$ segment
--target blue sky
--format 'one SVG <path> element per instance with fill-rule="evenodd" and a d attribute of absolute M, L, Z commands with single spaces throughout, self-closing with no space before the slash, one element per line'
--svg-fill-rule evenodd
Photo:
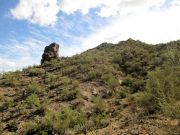
<path fill-rule="evenodd" d="M 44 47 L 52 42 L 56 42 L 60 44 L 60 56 L 71 56 L 96 46 L 103 42 L 108 42 L 117 43 L 118 41 L 125 40 L 129 38 L 137 39 L 149 43 L 156 43 L 167 42 L 173 40 L 178 40 L 180 36 L 180 0 L 110 0 L 37 0 L 0 0 L 0 72 L 21 69 L 30 65 L 39 64 Z"/>

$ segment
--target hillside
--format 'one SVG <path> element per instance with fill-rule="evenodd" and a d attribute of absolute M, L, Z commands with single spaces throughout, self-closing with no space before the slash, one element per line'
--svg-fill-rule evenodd
<path fill-rule="evenodd" d="M 42 63 L 42 65 L 29 67 L 21 71 L 4 73 L 0 80 L 0 133 L 11 135 L 17 134 L 21 135 L 64 135 L 85 134 L 110 135 L 179 135 L 180 133 L 180 45 L 180 41 L 175 41 L 165 44 L 151 45 L 130 39 L 129 40 L 120 42 L 117 44 L 104 43 L 95 48 L 89 50 L 81 54 L 70 57 L 63 57 Z"/>

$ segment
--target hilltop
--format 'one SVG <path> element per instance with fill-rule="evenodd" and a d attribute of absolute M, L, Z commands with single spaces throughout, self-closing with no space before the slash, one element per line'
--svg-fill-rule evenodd
<path fill-rule="evenodd" d="M 69 57 L 59 57 L 56 55 L 51 59 L 43 60 L 41 65 L 28 67 L 20 71 L 4 73 L 0 81 L 0 132 L 3 135 L 9 134 L 42 135 L 50 135 L 55 134 L 62 135 L 87 134 L 89 135 L 93 133 L 99 135 L 146 135 L 178 135 L 180 132 L 180 78 L 180 41 L 175 41 L 164 44 L 152 45 L 130 39 L 129 40 L 120 42 L 116 44 L 107 43 L 103 43 L 97 47 L 86 51 L 80 54 Z"/>

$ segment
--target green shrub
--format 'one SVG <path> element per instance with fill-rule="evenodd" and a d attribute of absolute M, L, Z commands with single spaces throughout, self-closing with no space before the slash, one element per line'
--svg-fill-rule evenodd
<path fill-rule="evenodd" d="M 150 72 L 148 76 L 149 78 L 147 81 L 146 87 L 146 91 L 139 97 L 138 101 L 139 105 L 145 108 L 145 110 L 153 112 L 155 112 L 159 111 L 159 112 L 169 116 L 178 117 L 180 117 L 179 109 L 180 107 L 179 100 L 180 102 L 180 90 L 179 92 L 180 84 L 180 77 L 179 79 L 180 73 L 180 68 L 178 67 L 176 68 L 169 68 L 161 70 L 159 69 L 153 72 Z"/>
<path fill-rule="evenodd" d="M 55 133 L 60 134 L 65 134 L 65 132 L 71 129 L 75 129 L 77 126 L 81 127 L 80 129 L 81 131 L 84 126 L 86 122 L 86 118 L 84 113 L 83 112 L 79 112 L 75 110 L 73 110 L 69 108 L 65 107 L 66 108 L 60 108 L 62 109 L 58 112 L 56 112 L 48 111 L 45 116 L 44 121 L 43 123 L 47 126 L 52 127 Z"/>
<path fill-rule="evenodd" d="M 132 76 L 127 76 L 127 78 L 126 76 L 124 80 L 123 80 L 121 85 L 124 86 L 129 87 L 130 88 L 132 93 L 133 93 L 144 90 L 145 84 L 145 80 L 131 77 Z"/>
<path fill-rule="evenodd" d="M 94 105 L 93 108 L 96 113 L 101 113 L 105 111 L 106 107 L 104 100 L 100 97 L 94 97 L 93 100 Z"/>
<path fill-rule="evenodd" d="M 28 73 L 29 76 L 36 76 L 43 75 L 45 72 L 46 71 L 42 68 L 31 67 L 23 70 L 25 71 L 24 72 Z"/>
<path fill-rule="evenodd" d="M 16 111 L 21 114 L 24 114 L 26 111 L 25 112 L 27 105 L 24 101 L 23 103 L 18 104 L 16 107 Z"/>
<path fill-rule="evenodd" d="M 63 101 L 67 101 L 72 100 L 77 98 L 80 92 L 78 88 L 73 89 L 69 89 L 65 88 L 61 91 L 60 90 L 59 100 Z"/>
<path fill-rule="evenodd" d="M 62 80 L 62 84 L 65 85 L 72 84 L 72 80 L 71 79 L 67 77 L 63 77 Z"/>
<path fill-rule="evenodd" d="M 27 93 L 32 94 L 39 94 L 45 91 L 45 88 L 41 85 L 39 83 L 33 82 L 32 83 L 28 85 L 27 92 Z"/>
<path fill-rule="evenodd" d="M 9 98 L 7 100 L 6 98 L 4 102 L 0 107 L 0 112 L 2 112 L 6 110 L 10 107 L 14 106 L 15 103 L 14 103 L 13 99 Z"/>
<path fill-rule="evenodd" d="M 74 89 L 79 87 L 79 81 L 75 80 L 72 82 L 73 88 Z"/>
<path fill-rule="evenodd" d="M 2 133 L 4 128 L 3 125 L 3 124 L 0 120 L 0 132 Z"/>
<path fill-rule="evenodd" d="M 32 94 L 26 98 L 26 102 L 28 106 L 29 105 L 31 108 L 40 107 L 40 102 L 39 98 L 36 94 Z"/>
<path fill-rule="evenodd" d="M 118 86 L 119 85 L 119 81 L 118 80 L 113 74 L 109 73 L 109 74 L 102 75 L 102 77 L 101 77 L 104 83 L 106 84 L 112 88 L 114 88 Z"/>
<path fill-rule="evenodd" d="M 50 73 L 46 72 L 44 78 L 44 82 L 47 84 L 52 83 L 52 82 L 57 80 L 58 78 L 59 77 L 55 75 Z"/>
<path fill-rule="evenodd" d="M 180 102 L 176 102 L 175 104 L 173 103 L 169 103 L 163 104 L 161 105 L 161 109 L 162 113 L 166 116 L 171 116 L 176 118 L 180 118 Z"/>
<path fill-rule="evenodd" d="M 110 124 L 109 123 L 107 116 L 106 117 L 105 113 L 100 113 L 102 114 L 94 114 L 91 118 L 87 126 L 88 128 L 92 130 L 97 129 L 101 129 L 106 127 Z"/>
<path fill-rule="evenodd" d="M 72 65 L 74 66 L 70 66 L 68 67 L 63 69 L 62 72 L 63 75 L 69 75 L 77 71 L 77 66 L 76 66 Z"/>
<path fill-rule="evenodd" d="M 136 78 L 140 76 L 142 77 L 146 77 L 148 70 L 155 67 L 155 65 L 159 65 L 160 61 L 161 60 L 157 61 L 159 62 L 155 61 L 158 56 L 157 56 L 156 52 L 152 51 L 151 53 L 151 48 L 147 49 L 142 46 L 138 46 L 142 43 L 138 43 L 140 44 L 136 46 L 137 45 L 129 46 L 125 47 L 119 54 L 114 57 L 113 61 L 118 64 L 119 64 L 120 68 L 127 74 L 125 75 L 131 75 Z"/>
<path fill-rule="evenodd" d="M 20 132 L 22 132 L 26 135 L 34 134 L 32 133 L 38 128 L 38 124 L 36 122 L 32 121 L 28 121 L 22 124 L 22 131 Z"/>
<path fill-rule="evenodd" d="M 142 92 L 137 94 L 139 95 L 136 97 L 137 102 L 139 106 L 143 107 L 145 112 L 148 113 L 153 114 L 151 113 L 156 113 L 160 110 L 160 106 L 159 105 L 155 99 L 152 94 L 146 92 Z"/>
<path fill-rule="evenodd" d="M 21 83 L 22 79 L 22 77 L 19 73 L 15 72 L 8 72 L 10 73 L 5 73 L 3 76 L 4 82 L 3 80 L 3 84 L 7 86 L 14 87 L 20 85 L 21 85 L 22 81 Z"/>
<path fill-rule="evenodd" d="M 87 75 L 88 79 L 88 80 L 92 80 L 97 78 L 98 76 L 97 72 L 94 70 L 90 70 L 92 71 L 89 71 Z"/>
<path fill-rule="evenodd" d="M 120 91 L 117 91 L 114 93 L 116 98 L 119 99 L 123 99 L 127 97 L 127 91 L 126 93 L 125 89 L 124 89 Z"/>

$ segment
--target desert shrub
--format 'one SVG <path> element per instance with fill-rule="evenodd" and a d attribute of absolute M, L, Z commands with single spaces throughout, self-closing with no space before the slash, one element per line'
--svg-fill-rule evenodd
<path fill-rule="evenodd" d="M 112 74 L 111 73 L 107 74 L 102 75 L 102 77 L 101 78 L 103 82 L 112 88 L 114 88 L 118 86 L 119 84 L 118 79 Z"/>
<path fill-rule="evenodd" d="M 24 69 L 24 73 L 25 72 L 30 76 L 37 76 L 42 75 L 46 72 L 45 71 L 43 68 L 29 67 L 31 68 Z"/>
<path fill-rule="evenodd" d="M 78 70 L 80 74 L 81 72 L 81 74 L 84 73 L 88 72 L 89 64 L 79 64 Z"/>
<path fill-rule="evenodd" d="M 177 49 L 172 47 L 168 47 L 168 51 L 163 55 L 166 60 L 166 64 L 170 65 L 170 66 L 174 65 L 172 66 L 176 66 L 180 65 L 180 52 L 179 54 L 180 49 L 179 48 Z M 170 44 L 175 44 L 173 42 Z"/>
<path fill-rule="evenodd" d="M 32 94 L 26 98 L 26 101 L 27 105 L 31 107 L 32 108 L 40 107 L 40 102 L 39 98 L 36 94 Z"/>
<path fill-rule="evenodd" d="M 149 114 L 151 114 L 156 113 L 160 111 L 160 107 L 156 100 L 155 99 L 152 94 L 145 92 L 140 92 L 136 98 L 138 105 L 139 105 L 144 108 L 144 111 Z"/>
<path fill-rule="evenodd" d="M 36 134 L 37 131 L 36 131 L 39 127 L 37 123 L 34 121 L 28 121 L 22 124 L 22 131 L 20 131 L 24 133 L 22 134 L 28 135 L 32 135 Z"/>
<path fill-rule="evenodd" d="M 13 99 L 9 98 L 7 99 L 6 99 L 2 105 L 0 107 L 0 112 L 2 112 L 6 110 L 10 107 L 14 106 L 15 103 L 14 103 Z"/>
<path fill-rule="evenodd" d="M 63 77 L 62 79 L 62 83 L 63 85 L 67 85 L 72 84 L 72 80 L 71 79 L 67 77 Z"/>
<path fill-rule="evenodd" d="M 2 133 L 4 128 L 3 124 L 0 120 L 0 132 Z"/>
<path fill-rule="evenodd" d="M 119 64 L 120 67 L 127 75 L 130 74 L 134 77 L 136 77 L 140 76 L 145 77 L 147 74 L 148 70 L 154 67 L 154 65 L 158 65 L 156 60 L 157 57 L 155 52 L 151 52 L 151 48 L 145 49 L 143 46 L 139 47 L 135 45 L 132 47 L 128 47 L 128 46 L 121 51 L 118 55 L 114 57 L 113 61 L 118 64 Z M 159 64 L 161 62 L 159 61 L 158 61 Z"/>
<path fill-rule="evenodd" d="M 91 130 L 97 129 L 101 129 L 107 127 L 109 124 L 108 118 L 106 114 L 104 113 L 100 113 L 102 114 L 94 114 L 88 122 L 87 128 Z"/>
<path fill-rule="evenodd" d="M 6 123 L 6 129 L 11 132 L 16 132 L 18 128 L 17 126 L 17 122 L 15 121 L 10 121 L 10 123 L 9 121 L 7 125 Z"/>
<path fill-rule="evenodd" d="M 97 72 L 94 70 L 92 70 L 88 72 L 87 75 L 88 80 L 92 80 L 97 78 L 98 76 Z"/>
<path fill-rule="evenodd" d="M 100 97 L 93 97 L 93 101 L 94 105 L 93 108 L 96 114 L 97 113 L 101 113 L 105 111 L 106 107 L 104 100 Z"/>
<path fill-rule="evenodd" d="M 46 72 L 44 76 L 44 82 L 47 84 L 52 83 L 52 82 L 57 80 L 58 78 L 59 77 L 51 73 Z"/>
<path fill-rule="evenodd" d="M 137 92 L 141 90 L 141 91 L 144 90 L 145 84 L 146 83 L 144 79 L 140 79 L 131 77 L 132 76 L 127 76 L 127 78 L 126 76 L 124 80 L 123 80 L 121 85 L 124 86 L 129 87 L 130 88 L 132 93 L 133 93 Z"/>
<path fill-rule="evenodd" d="M 120 91 L 117 91 L 114 93 L 116 98 L 119 99 L 123 99 L 127 97 L 127 91 L 124 89 Z"/>
<path fill-rule="evenodd" d="M 54 112 L 50 111 L 46 112 L 46 113 L 43 124 L 49 127 L 52 127 L 55 133 L 60 134 L 65 134 L 65 132 L 71 129 L 77 129 L 76 127 L 82 127 L 80 128 L 79 128 L 81 131 L 84 126 L 86 122 L 86 118 L 84 113 L 83 112 L 79 112 L 75 110 L 73 110 L 69 108 L 65 107 L 66 108 L 62 108 L 59 112 Z"/>
<path fill-rule="evenodd" d="M 80 92 L 78 88 L 73 89 L 69 89 L 65 88 L 61 91 L 60 90 L 59 100 L 63 101 L 67 101 L 72 100 L 77 98 Z"/>
<path fill-rule="evenodd" d="M 76 70 L 77 72 L 77 66 L 71 65 L 73 66 L 68 66 L 61 69 L 62 74 L 65 75 L 69 75 L 75 72 Z"/>
<path fill-rule="evenodd" d="M 32 83 L 28 85 L 26 93 L 27 92 L 29 94 L 39 94 L 45 91 L 45 88 L 41 85 L 39 83 L 33 82 Z"/>
<path fill-rule="evenodd" d="M 79 81 L 75 80 L 73 82 L 72 80 L 72 85 L 74 89 L 79 87 Z"/>
<path fill-rule="evenodd" d="M 180 118 L 180 103 L 178 102 L 177 101 L 174 105 L 174 103 L 170 103 L 162 104 L 161 107 L 161 112 L 166 116 L 171 116 L 176 118 Z"/>
<path fill-rule="evenodd" d="M 180 68 L 178 67 L 176 68 L 169 68 L 161 70 L 159 69 L 153 72 L 150 72 L 148 76 L 149 78 L 147 81 L 146 87 L 146 91 L 139 97 L 138 102 L 140 106 L 144 107 L 146 111 L 151 112 L 157 112 L 157 111 L 166 115 L 167 115 L 175 117 L 180 117 L 179 109 L 180 107 L 179 100 L 180 102 L 180 90 L 179 92 L 180 84 L 180 77 L 179 79 L 180 73 Z"/>
<path fill-rule="evenodd" d="M 3 84 L 7 86 L 15 87 L 16 86 L 21 85 L 22 77 L 18 72 L 11 72 L 3 74 L 3 80 L 4 78 Z"/>
<path fill-rule="evenodd" d="M 26 111 L 27 104 L 24 102 L 20 103 L 16 106 L 16 111 L 21 114 L 24 114 Z"/>

